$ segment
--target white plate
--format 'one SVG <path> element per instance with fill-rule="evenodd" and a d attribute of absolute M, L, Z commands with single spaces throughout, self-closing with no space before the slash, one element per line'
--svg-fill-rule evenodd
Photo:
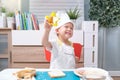
<path fill-rule="evenodd" d="M 107 77 L 109 75 L 107 71 L 103 69 L 99 68 L 85 67 L 83 68 L 79 68 L 74 70 L 74 72 L 77 76 L 81 77 L 93 75 L 106 76 Z M 82 74 L 81 75 L 81 73 L 82 73 Z"/>

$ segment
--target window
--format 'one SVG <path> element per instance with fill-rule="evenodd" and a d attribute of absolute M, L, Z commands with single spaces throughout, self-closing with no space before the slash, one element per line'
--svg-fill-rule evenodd
<path fill-rule="evenodd" d="M 78 5 L 79 10 L 80 8 L 81 14 L 80 20 L 84 20 L 84 0 L 68 0 L 70 1 L 66 0 L 30 0 L 30 7 L 29 8 L 30 12 L 35 14 L 39 22 L 39 23 L 43 22 L 45 15 L 47 15 L 51 13 L 49 12 L 56 11 L 61 10 L 59 11 L 64 10 L 62 11 L 72 8 L 74 8 Z"/>

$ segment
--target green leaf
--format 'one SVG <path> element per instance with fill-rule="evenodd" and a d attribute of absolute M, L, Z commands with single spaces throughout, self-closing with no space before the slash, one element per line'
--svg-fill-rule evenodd
<path fill-rule="evenodd" d="M 100 27 L 104 27 L 108 28 L 113 27 L 120 26 L 120 0 L 90 0 L 90 1 L 89 5 L 90 3 L 89 16 L 90 20 L 98 20 L 99 24 Z"/>
<path fill-rule="evenodd" d="M 80 17 L 80 9 L 79 11 L 78 6 L 77 6 L 73 9 L 70 8 L 69 10 L 66 10 L 66 12 L 70 18 L 71 19 L 76 19 Z"/>
<path fill-rule="evenodd" d="M 6 8 L 5 7 L 1 7 L 1 12 L 4 13 L 6 12 Z"/>

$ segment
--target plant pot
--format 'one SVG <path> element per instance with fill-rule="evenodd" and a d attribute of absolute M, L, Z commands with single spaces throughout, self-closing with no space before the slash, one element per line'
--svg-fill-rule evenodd
<path fill-rule="evenodd" d="M 76 19 L 71 19 L 71 21 L 72 21 L 74 25 L 74 29 L 77 30 L 81 29 L 81 27 L 82 26 L 78 25 L 78 20 Z M 80 21 L 79 22 L 80 24 Z"/>
<path fill-rule="evenodd" d="M 6 13 L 2 13 L 2 27 L 7 27 L 7 24 Z"/>
<path fill-rule="evenodd" d="M 2 13 L 2 16 L 5 17 L 6 17 L 6 13 Z"/>
<path fill-rule="evenodd" d="M 16 22 L 14 22 L 14 17 L 7 17 L 7 27 L 9 28 L 13 28 L 14 26 L 12 25 Z"/>
<path fill-rule="evenodd" d="M 76 19 L 71 19 L 71 21 L 72 21 L 74 25 L 74 29 L 77 29 Z"/>

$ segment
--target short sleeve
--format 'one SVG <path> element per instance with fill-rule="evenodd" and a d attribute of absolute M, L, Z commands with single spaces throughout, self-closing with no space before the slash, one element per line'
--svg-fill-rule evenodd
<path fill-rule="evenodd" d="M 46 47 L 46 50 L 50 51 L 50 52 L 56 48 L 57 46 L 57 45 L 56 41 L 50 41 L 50 42 L 52 46 L 52 48 L 50 48 Z"/>

